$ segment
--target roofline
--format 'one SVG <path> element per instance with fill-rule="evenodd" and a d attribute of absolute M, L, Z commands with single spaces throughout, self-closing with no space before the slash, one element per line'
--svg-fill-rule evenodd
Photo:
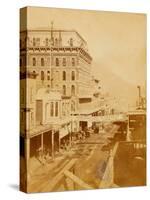
<path fill-rule="evenodd" d="M 53 32 L 75 32 L 80 38 L 82 40 L 87 44 L 87 43 L 83 37 L 75 30 L 74 29 L 70 30 L 60 29 L 53 29 Z M 26 29 L 28 30 L 24 30 L 20 31 L 20 33 L 27 32 L 51 32 L 51 30 L 49 29 Z"/>

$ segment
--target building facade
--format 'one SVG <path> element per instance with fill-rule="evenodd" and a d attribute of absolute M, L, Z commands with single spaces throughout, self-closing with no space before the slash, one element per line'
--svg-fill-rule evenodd
<path fill-rule="evenodd" d="M 54 157 L 55 152 L 59 152 L 62 143 L 64 139 L 70 140 L 70 133 L 73 132 L 78 131 L 80 123 L 76 116 L 79 114 L 79 110 L 82 110 L 92 102 L 92 95 L 90 86 L 91 82 L 91 68 L 92 58 L 88 51 L 86 41 L 81 37 L 79 33 L 73 30 L 54 30 L 52 25 L 51 29 L 32 30 L 22 31 L 20 34 L 20 101 L 21 110 L 20 114 L 21 120 L 20 126 L 21 136 L 21 143 L 25 148 L 21 150 L 21 155 L 25 155 L 27 162 L 30 158 L 39 156 L 37 157 L 41 159 L 41 162 L 44 162 L 43 157 L 49 156 Z"/>
<path fill-rule="evenodd" d="M 27 70 L 37 74 L 37 89 L 44 87 L 50 87 L 53 91 L 58 91 L 65 97 L 70 97 L 70 108 L 72 112 L 74 112 L 79 109 L 83 102 L 89 101 L 89 96 L 91 99 L 91 91 L 89 85 L 91 78 L 91 66 L 92 58 L 89 53 L 87 48 L 87 44 L 85 40 L 80 36 L 78 32 L 71 30 L 54 30 L 52 26 L 50 30 L 30 30 L 21 32 L 21 38 L 20 43 L 21 51 L 20 64 L 22 67 L 27 66 Z M 23 53 L 23 49 L 25 50 Z"/>

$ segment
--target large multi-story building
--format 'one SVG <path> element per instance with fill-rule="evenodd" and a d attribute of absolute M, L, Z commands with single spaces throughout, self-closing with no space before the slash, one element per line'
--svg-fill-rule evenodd
<path fill-rule="evenodd" d="M 92 126 L 91 122 L 89 119 L 89 114 L 91 117 L 100 111 L 100 93 L 99 81 L 95 79 L 92 79 L 91 72 L 91 68 L 92 58 L 89 53 L 86 41 L 82 38 L 80 34 L 74 30 L 55 30 L 52 25 L 51 29 L 42 29 L 21 31 L 20 36 L 20 97 L 21 113 L 20 111 L 21 121 L 20 128 L 21 126 L 21 158 L 26 157 L 26 165 L 29 169 L 32 163 L 30 158 L 38 158 L 42 163 L 45 162 L 45 157 L 54 157 L 54 153 L 59 151 L 61 146 L 64 142 L 64 140 L 71 144 L 71 133 L 79 130 L 80 126 L 84 129 L 87 126 Z"/>
<path fill-rule="evenodd" d="M 80 108 L 83 103 L 88 103 L 92 99 L 91 89 L 89 85 L 91 78 L 91 66 L 92 58 L 89 53 L 87 48 L 87 44 L 85 40 L 81 36 L 79 33 L 73 30 L 56 30 L 51 27 L 51 29 L 47 29 L 30 30 L 21 32 L 21 38 L 20 43 L 21 51 L 20 64 L 23 68 L 24 65 L 29 71 L 37 74 L 37 90 L 42 87 L 49 87 L 53 90 L 58 91 L 62 94 L 64 98 L 70 98 L 70 107 L 72 112 L 74 112 Z"/>

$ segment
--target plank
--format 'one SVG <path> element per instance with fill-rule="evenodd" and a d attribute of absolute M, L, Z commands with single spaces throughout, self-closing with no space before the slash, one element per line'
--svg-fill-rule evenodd
<path fill-rule="evenodd" d="M 82 180 L 76 176 L 71 172 L 67 170 L 65 170 L 64 173 L 65 176 L 69 178 L 74 182 L 80 186 L 85 189 L 95 189 L 89 185 Z"/>
<path fill-rule="evenodd" d="M 47 183 L 47 187 L 46 187 L 48 191 L 55 191 L 53 190 L 57 187 L 55 186 L 58 186 L 60 182 L 61 182 L 64 177 L 64 173 L 66 170 L 70 170 L 74 165 L 77 160 L 76 158 L 74 159 L 73 159 L 68 163 L 66 165 L 53 179 L 48 182 L 50 183 Z"/>

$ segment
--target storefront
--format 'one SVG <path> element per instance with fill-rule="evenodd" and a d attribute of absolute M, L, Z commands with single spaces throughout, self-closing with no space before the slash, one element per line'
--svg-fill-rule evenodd
<path fill-rule="evenodd" d="M 41 135 L 37 135 L 37 136 L 30 138 L 30 157 L 35 157 L 33 156 L 38 157 L 39 155 L 39 151 L 41 147 Z"/>

